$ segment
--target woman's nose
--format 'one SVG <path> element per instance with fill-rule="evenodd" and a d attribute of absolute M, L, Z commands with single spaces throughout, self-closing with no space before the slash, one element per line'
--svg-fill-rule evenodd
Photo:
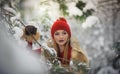
<path fill-rule="evenodd" d="M 61 33 L 60 36 L 60 38 L 63 38 L 64 37 Z"/>

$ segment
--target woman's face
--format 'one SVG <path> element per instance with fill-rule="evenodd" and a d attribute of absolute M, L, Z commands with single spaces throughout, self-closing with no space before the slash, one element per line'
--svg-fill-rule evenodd
<path fill-rule="evenodd" d="M 60 46 L 65 45 L 66 41 L 67 42 L 69 34 L 68 36 L 68 33 L 64 30 L 57 30 L 54 34 L 54 39 L 56 43 Z"/>

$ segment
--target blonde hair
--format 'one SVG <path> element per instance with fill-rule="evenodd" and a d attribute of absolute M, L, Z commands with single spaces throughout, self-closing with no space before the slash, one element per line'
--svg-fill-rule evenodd
<path fill-rule="evenodd" d="M 57 57 L 60 59 L 62 59 L 62 62 L 66 61 L 66 62 L 70 61 L 66 58 L 68 57 L 68 52 L 70 44 L 70 39 L 69 37 L 66 43 L 65 42 L 65 47 L 63 51 L 64 51 L 64 55 L 63 56 L 64 58 Z M 53 38 L 53 42 L 54 46 L 53 44 L 55 50 L 56 50 L 58 57 L 60 54 L 60 50 L 58 45 Z"/>

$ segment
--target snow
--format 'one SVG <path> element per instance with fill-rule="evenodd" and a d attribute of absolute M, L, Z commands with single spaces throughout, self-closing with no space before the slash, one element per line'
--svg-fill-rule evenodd
<path fill-rule="evenodd" d="M 4 8 L 6 10 L 14 15 L 16 14 L 16 11 L 12 8 L 11 8 L 7 5 L 5 5 Z"/>
<path fill-rule="evenodd" d="M 90 9 L 97 10 L 95 5 L 89 0 L 86 4 L 86 5 L 83 9 L 84 13 L 85 12 Z"/>
<path fill-rule="evenodd" d="M 26 74 L 28 73 L 33 74 L 48 74 L 47 65 L 46 65 L 44 60 L 41 59 L 36 56 L 25 47 L 24 48 L 24 44 L 19 44 L 18 42 L 20 41 L 19 36 L 21 36 L 21 32 L 22 33 L 20 29 L 17 27 L 14 28 L 15 32 L 16 30 L 16 35 L 14 35 L 16 38 L 16 40 L 14 39 L 12 35 L 10 35 L 8 31 L 9 31 L 6 23 L 4 19 L 2 19 L 1 15 L 0 18 L 0 37 L 1 35 L 0 40 L 0 73 L 5 74 L 20 74 L 18 73 Z"/>
<path fill-rule="evenodd" d="M 85 19 L 87 20 L 82 24 L 82 27 L 86 29 L 86 28 L 93 27 L 91 26 L 96 25 L 100 23 L 98 17 L 94 16 L 89 16 Z"/>
<path fill-rule="evenodd" d="M 83 14 L 81 10 L 76 7 L 76 3 L 75 2 L 71 2 L 66 4 L 68 7 L 67 13 L 68 12 L 69 12 L 69 16 L 76 16 L 77 15 L 82 16 Z"/>
<path fill-rule="evenodd" d="M 43 49 L 48 51 L 48 53 L 49 53 L 54 57 L 58 56 L 57 55 L 56 51 L 52 48 L 49 48 L 46 43 L 42 43 L 42 46 L 41 46 Z"/>
<path fill-rule="evenodd" d="M 16 27 L 13 28 L 13 31 L 15 31 L 15 34 L 13 35 L 17 40 L 21 40 L 19 39 L 21 38 L 23 34 L 23 30 L 20 28 L 16 26 Z"/>
<path fill-rule="evenodd" d="M 17 23 L 17 21 L 20 17 L 20 13 L 16 13 L 16 15 L 10 18 L 11 22 L 13 23 Z"/>

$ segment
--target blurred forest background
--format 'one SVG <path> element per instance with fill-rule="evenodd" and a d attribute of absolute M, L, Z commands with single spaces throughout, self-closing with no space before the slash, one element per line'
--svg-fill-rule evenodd
<path fill-rule="evenodd" d="M 52 24 L 58 17 L 63 16 L 66 18 L 72 30 L 72 33 L 78 40 L 82 49 L 86 51 L 88 58 L 89 56 L 90 64 L 90 69 L 91 67 L 89 74 L 119 74 L 117 69 L 113 69 L 112 67 L 112 63 L 114 58 L 116 55 L 116 54 L 113 49 L 113 44 L 118 41 L 120 40 L 120 24 L 120 0 L 0 0 L 0 12 L 1 18 L 6 19 L 3 21 L 7 23 L 5 24 L 8 24 L 9 32 L 16 40 L 19 40 L 19 38 L 21 35 L 19 31 L 20 29 L 24 27 L 20 22 L 20 21 L 24 22 L 25 25 L 31 24 L 36 26 L 39 30 L 41 35 L 41 42 L 45 42 L 49 37 L 50 39 L 50 28 Z M 0 25 L 2 25 L 1 22 Z"/>

